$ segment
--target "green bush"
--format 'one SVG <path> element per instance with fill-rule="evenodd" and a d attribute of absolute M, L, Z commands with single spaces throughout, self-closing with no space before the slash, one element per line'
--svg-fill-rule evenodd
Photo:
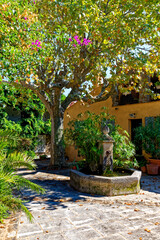
<path fill-rule="evenodd" d="M 12 212 L 22 209 L 20 210 L 24 211 L 27 215 L 27 216 L 30 220 L 32 219 L 32 215 L 24 205 L 24 201 L 22 201 L 19 197 L 15 197 L 13 193 L 14 192 L 18 190 L 22 189 L 25 187 L 37 192 L 42 193 L 44 192 L 44 189 L 37 185 L 24 178 L 23 177 L 16 174 L 16 171 L 21 167 L 26 167 L 30 169 L 32 169 L 36 167 L 36 166 L 30 157 L 23 153 L 14 151 L 14 146 L 15 148 L 17 143 L 18 137 L 13 133 L 8 131 L 0 130 L 0 222 L 2 222 L 4 218 L 8 217 L 9 213 Z"/>
<path fill-rule="evenodd" d="M 109 126 L 111 130 L 111 136 L 114 140 L 114 146 L 113 151 L 114 159 L 122 160 L 130 160 L 135 154 L 135 148 L 134 144 L 130 141 L 128 132 L 124 130 L 118 125 L 112 126 L 110 123 Z"/>
<path fill-rule="evenodd" d="M 46 110 L 44 106 L 34 93 L 30 90 L 25 90 L 16 88 L 7 84 L 2 83 L 0 86 L 0 128 L 6 130 L 15 132 L 21 136 L 21 139 L 19 140 L 19 144 L 16 145 L 17 151 L 23 151 L 28 152 L 28 155 L 33 156 L 35 148 L 38 143 L 38 134 L 50 134 L 51 130 L 51 124 L 50 119 L 44 121 L 43 116 Z M 10 120 L 10 113 L 11 109 L 14 112 L 21 112 L 21 118 L 16 119 L 14 120 Z"/>
<path fill-rule="evenodd" d="M 159 116 L 155 118 L 151 118 L 147 125 L 138 127 L 135 130 L 135 143 L 138 149 L 138 146 L 142 146 L 146 153 L 151 155 L 153 158 L 158 159 L 160 158 L 160 118 Z"/>
<path fill-rule="evenodd" d="M 67 144 L 74 144 L 78 150 L 80 155 L 83 156 L 86 162 L 90 169 L 94 171 L 98 168 L 100 157 L 102 153 L 102 147 L 99 147 L 99 142 L 103 140 L 104 138 L 102 131 L 103 126 L 107 124 L 111 130 L 110 135 L 115 142 L 113 151 L 114 159 L 118 159 L 123 164 L 125 160 L 130 160 L 134 156 L 135 152 L 135 148 L 129 139 L 129 136 L 127 132 L 122 130 L 119 125 L 113 124 L 115 119 L 114 117 L 105 112 L 102 112 L 98 115 L 94 113 L 88 111 L 83 114 L 79 114 L 76 119 L 69 122 L 69 128 L 65 130 L 64 137 Z"/>
<path fill-rule="evenodd" d="M 137 158 L 133 158 L 133 157 L 129 160 L 124 160 L 114 159 L 113 166 L 114 169 L 121 169 L 122 167 L 122 169 L 135 168 L 133 169 L 137 168 L 135 169 L 139 168 L 139 164 L 136 159 Z"/>

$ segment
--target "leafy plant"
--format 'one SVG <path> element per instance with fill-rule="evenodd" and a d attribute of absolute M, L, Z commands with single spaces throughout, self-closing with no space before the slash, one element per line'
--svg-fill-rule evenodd
<path fill-rule="evenodd" d="M 135 148 L 134 144 L 130 141 L 128 132 L 124 130 L 118 125 L 112 127 L 111 124 L 109 125 L 111 129 L 111 134 L 110 134 L 114 140 L 114 146 L 113 151 L 114 159 L 123 160 L 130 160 L 135 154 Z"/>
<path fill-rule="evenodd" d="M 56 140 L 63 123 L 64 112 L 73 101 L 81 100 L 88 103 L 92 103 L 106 100 L 118 91 L 123 92 L 135 90 L 139 92 L 143 88 L 144 92 L 151 93 L 147 86 L 148 79 L 143 80 L 144 73 L 150 75 L 159 68 L 159 17 L 158 13 L 159 5 L 159 0 L 141 0 L 135 1 L 131 0 L 105 1 L 82 0 L 78 1 L 68 0 L 42 0 L 44 1 L 1 0 L 0 16 L 1 36 L 0 44 L 1 48 L 0 54 L 2 70 L 0 74 L 1 81 L 7 81 L 12 84 L 27 88 L 32 90 L 44 104 L 50 114 L 52 127 L 52 133 L 51 160 L 50 165 L 58 164 L 62 159 L 64 151 L 59 151 L 60 149 Z M 61 102 L 61 96 L 66 89 L 69 93 L 65 101 Z M 93 91 L 97 86 L 99 82 L 99 90 L 92 95 Z M 110 73 L 106 78 L 106 72 Z"/>
<path fill-rule="evenodd" d="M 126 160 L 114 159 L 113 165 L 114 169 L 118 169 L 120 168 L 124 169 L 133 168 L 137 168 L 139 167 L 139 163 L 137 162 L 136 158 L 131 158 L 130 160 Z"/>
<path fill-rule="evenodd" d="M 135 150 L 134 145 L 130 142 L 128 133 L 122 130 L 119 125 L 112 124 L 114 121 L 114 117 L 105 112 L 102 112 L 99 114 L 92 113 L 88 111 L 83 114 L 79 114 L 76 119 L 69 122 L 69 128 L 65 130 L 65 141 L 69 144 L 74 144 L 78 150 L 80 155 L 83 156 L 87 164 L 92 171 L 96 171 L 99 167 L 100 156 L 102 153 L 102 148 L 99 142 L 101 142 L 104 138 L 102 131 L 103 126 L 107 124 L 110 128 L 111 132 L 110 135 L 114 141 L 114 150 L 113 148 L 114 159 L 119 159 L 123 165 L 124 161 L 122 160 L 128 160 L 135 155 Z"/>
<path fill-rule="evenodd" d="M 146 153 L 151 155 L 153 159 L 154 158 L 156 159 L 160 158 L 160 116 L 159 116 L 155 118 L 154 117 L 154 122 L 153 119 L 147 122 L 149 123 L 145 126 L 141 126 L 135 129 L 135 143 L 137 147 L 141 145 L 139 144 L 142 144 L 142 148 L 144 149 Z"/>
<path fill-rule="evenodd" d="M 45 107 L 37 97 L 31 90 L 26 90 L 20 89 L 5 83 L 0 84 L 0 128 L 6 130 L 13 131 L 20 135 L 21 137 L 16 145 L 17 150 L 20 151 L 27 152 L 27 155 L 34 156 L 34 151 L 36 146 L 38 142 L 38 135 L 43 133 L 47 134 L 50 133 L 51 127 L 50 129 L 51 124 L 49 119 L 45 121 L 43 120 L 43 116 L 45 112 Z M 19 113 L 19 117 L 10 117 L 11 112 L 14 113 Z"/>
<path fill-rule="evenodd" d="M 108 169 L 106 169 L 103 174 L 103 176 L 112 177 L 122 176 L 131 175 L 131 172 L 124 169 L 118 169 L 116 170 L 118 171 L 114 172 Z"/>
<path fill-rule="evenodd" d="M 32 216 L 28 209 L 23 205 L 24 201 L 14 195 L 14 192 L 18 190 L 22 189 L 25 187 L 30 189 L 39 193 L 44 193 L 44 189 L 36 184 L 16 174 L 16 171 L 21 167 L 26 167 L 30 169 L 32 169 L 36 167 L 36 166 L 30 157 L 29 157 L 25 154 L 21 152 L 11 151 L 10 146 L 16 146 L 17 138 L 17 136 L 13 133 L 8 131 L 0 130 L 0 222 L 2 222 L 4 218 L 8 217 L 9 213 L 10 212 L 20 210 L 20 209 L 26 213 L 27 217 L 31 220 Z"/>
<path fill-rule="evenodd" d="M 139 167 L 141 167 L 146 166 L 147 162 L 147 161 L 143 155 L 136 155 L 136 159 L 139 165 Z"/>

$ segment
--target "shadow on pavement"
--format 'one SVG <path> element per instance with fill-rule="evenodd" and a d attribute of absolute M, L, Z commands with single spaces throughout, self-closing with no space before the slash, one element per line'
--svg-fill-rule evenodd
<path fill-rule="evenodd" d="M 65 202 L 69 202 L 86 201 L 86 197 L 91 197 L 92 195 L 79 192 L 70 187 L 69 182 L 70 169 L 56 170 L 47 170 L 48 162 L 44 161 L 36 161 L 36 162 L 38 166 L 36 170 L 34 171 L 29 171 L 22 169 L 18 172 L 18 174 L 28 178 L 33 182 L 40 185 L 44 188 L 46 189 L 46 193 L 42 195 L 38 195 L 38 194 L 29 190 L 24 190 L 22 194 L 23 194 L 23 198 L 29 202 L 25 204 L 28 208 L 29 206 L 38 203 L 44 206 L 45 204 L 45 209 L 54 209 L 58 206 L 61 206 L 62 208 L 66 208 Z M 149 192 L 153 192 L 159 194 L 160 194 L 160 176 L 155 176 L 143 175 L 141 179 L 141 189 Z M 99 195 L 94 195 L 97 199 L 103 196 Z"/>
<path fill-rule="evenodd" d="M 146 191 L 153 192 L 159 194 L 160 194 L 160 176 L 158 175 L 154 176 L 148 175 L 143 175 L 141 178 L 141 189 Z"/>
<path fill-rule="evenodd" d="M 42 195 L 36 193 L 30 190 L 26 189 L 25 188 L 22 192 L 23 199 L 27 201 L 25 204 L 28 208 L 32 207 L 34 204 L 38 204 L 45 205 L 45 209 L 48 210 L 54 210 L 57 206 L 61 206 L 62 208 L 66 208 L 65 202 L 71 202 L 86 201 L 86 197 L 91 197 L 92 195 L 79 192 L 70 187 L 69 183 L 70 169 L 56 170 L 47 170 L 47 167 L 45 171 L 44 169 L 44 163 L 42 167 L 42 165 L 38 165 L 37 169 L 35 171 L 31 171 L 23 169 L 20 169 L 18 172 L 19 175 L 21 175 L 35 183 L 43 187 L 46 191 L 46 193 Z M 94 197 L 98 197 L 96 198 L 103 197 L 100 195 L 94 195 Z"/>

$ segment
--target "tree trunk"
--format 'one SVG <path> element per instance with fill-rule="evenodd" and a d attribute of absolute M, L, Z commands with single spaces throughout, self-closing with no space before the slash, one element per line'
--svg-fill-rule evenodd
<path fill-rule="evenodd" d="M 63 164 L 64 166 L 64 155 L 63 136 L 63 114 L 61 111 L 61 93 L 60 91 L 56 91 L 54 94 L 54 106 L 51 113 L 51 153 L 50 166 L 56 166 L 61 167 Z"/>

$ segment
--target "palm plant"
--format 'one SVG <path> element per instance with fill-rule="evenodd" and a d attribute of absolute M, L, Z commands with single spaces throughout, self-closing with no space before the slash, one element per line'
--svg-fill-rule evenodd
<path fill-rule="evenodd" d="M 16 174 L 16 171 L 21 167 L 26 167 L 30 169 L 34 169 L 36 166 L 32 159 L 25 154 L 20 152 L 15 152 L 14 149 L 15 146 L 18 141 L 18 136 L 6 130 L 0 130 L 0 222 L 9 215 L 9 212 L 13 212 L 22 209 L 20 210 L 24 211 L 29 219 L 30 220 L 32 219 L 32 215 L 29 211 L 24 205 L 24 201 L 19 198 L 14 196 L 13 191 L 22 189 L 25 187 L 30 188 L 30 189 L 39 193 L 44 193 L 44 189 L 36 184 L 35 184 L 28 180 Z"/>

